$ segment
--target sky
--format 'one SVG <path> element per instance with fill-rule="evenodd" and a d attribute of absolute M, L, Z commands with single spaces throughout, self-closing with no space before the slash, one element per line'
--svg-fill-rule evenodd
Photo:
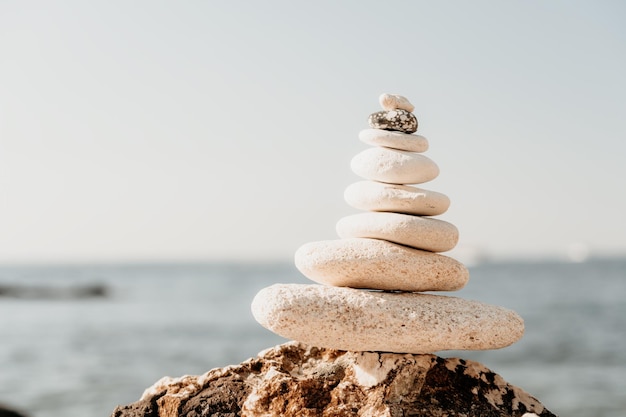
<path fill-rule="evenodd" d="M 341 217 L 359 212 L 343 201 L 343 189 L 361 179 L 350 171 L 350 158 L 368 147 L 357 138 L 370 113 L 380 110 L 380 93 L 404 94 L 416 107 L 419 130 L 431 143 L 426 155 L 440 166 L 440 177 L 420 187 L 446 194 L 452 202 L 449 211 L 437 218 L 453 223 L 460 231 L 459 246 L 448 255 L 461 258 L 477 253 L 492 258 L 562 258 L 577 252 L 600 256 L 626 256 L 626 25 L 626 4 L 619 1 L 401 1 L 389 3 L 370 1 L 267 2 L 233 1 L 154 2 L 0 1 L 0 263 L 290 260 L 300 244 L 338 238 L 334 226 Z"/>

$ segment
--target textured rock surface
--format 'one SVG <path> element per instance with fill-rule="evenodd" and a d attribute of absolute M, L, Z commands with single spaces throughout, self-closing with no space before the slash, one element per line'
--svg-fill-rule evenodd
<path fill-rule="evenodd" d="M 429 143 L 427 139 L 420 135 L 402 133 L 402 132 L 384 130 L 380 129 L 364 129 L 359 134 L 359 139 L 364 143 L 375 146 L 381 146 L 405 151 L 421 153 L 427 151 L 429 147 Z"/>
<path fill-rule="evenodd" d="M 391 212 L 428 216 L 433 216 L 443 214 L 449 208 L 450 202 L 449 198 L 444 194 L 407 185 L 391 184 L 365 180 L 354 183 L 348 186 L 344 193 L 344 197 L 347 203 L 353 207 L 361 210 Z"/>
<path fill-rule="evenodd" d="M 381 239 L 419 249 L 435 252 L 443 252 L 453 249 L 458 241 L 458 229 L 452 224 L 439 219 L 388 212 L 366 212 L 343 217 L 336 224 L 337 233 L 342 238 L 368 238 Z"/>
<path fill-rule="evenodd" d="M 351 161 L 351 168 L 354 173 L 366 179 L 388 183 L 399 184 L 415 184 L 427 182 L 436 178 L 439 174 L 439 169 L 435 162 L 427 157 L 420 154 L 391 149 L 380 147 L 375 147 L 364 150 L 353 157 Z"/>
<path fill-rule="evenodd" d="M 521 389 L 509 384 L 498 375 L 479 363 L 456 358 L 446 359 L 431 355 L 394 354 L 370 352 L 348 352 L 307 347 L 296 343 L 288 343 L 265 351 L 240 365 L 211 370 L 204 375 L 162 379 L 146 390 L 139 402 L 116 408 L 111 417 L 265 417 L 274 416 L 297 417 L 392 417 L 411 416 L 448 417 L 521 417 L 526 413 L 533 413 L 541 417 L 555 416 L 536 399 Z"/>
<path fill-rule="evenodd" d="M 371 114 L 368 119 L 368 123 L 371 128 L 399 131 L 406 133 L 412 133 L 416 131 L 418 127 L 418 123 L 416 117 L 411 113 L 400 109 L 397 110 L 381 111 Z"/>
<path fill-rule="evenodd" d="M 430 353 L 445 350 L 477 350 L 502 348 L 515 342 L 522 337 L 524 330 L 523 320 L 514 312 L 498 306 L 454 297 L 419 293 L 370 291 L 322 285 L 290 284 L 276 284 L 259 291 L 252 303 L 252 312 L 256 320 L 266 328 L 286 338 L 319 347 L 355 351 L 375 351 L 405 353 Z"/>
<path fill-rule="evenodd" d="M 309 279 L 323 284 L 344 287 L 375 289 L 394 291 L 455 291 L 464 287 L 469 278 L 469 272 L 465 266 L 453 258 L 392 243 L 383 240 L 359 238 L 310 242 L 300 247 L 295 253 L 295 266 Z"/>

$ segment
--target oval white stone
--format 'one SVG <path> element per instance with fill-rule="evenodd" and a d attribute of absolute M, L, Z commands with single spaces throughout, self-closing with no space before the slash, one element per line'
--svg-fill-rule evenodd
<path fill-rule="evenodd" d="M 364 129 L 359 134 L 359 139 L 365 143 L 376 146 L 380 146 L 411 152 L 415 152 L 419 153 L 427 151 L 429 147 L 429 143 L 427 139 L 420 135 L 403 133 L 403 132 L 378 129 Z"/>
<path fill-rule="evenodd" d="M 324 284 L 343 287 L 362 288 L 396 291 L 455 291 L 461 289 L 469 280 L 469 273 L 463 264 L 449 257 L 388 242 L 383 240 L 353 238 L 306 243 L 295 252 L 295 266 L 309 279 Z"/>
<path fill-rule="evenodd" d="M 277 284 L 261 290 L 252 301 L 252 313 L 259 323 L 280 336 L 314 346 L 349 351 L 378 351 L 402 353 L 430 353 L 443 350 L 477 350 L 502 348 L 515 342 L 522 337 L 524 330 L 523 320 L 514 312 L 501 307 L 454 297 L 415 293 L 393 293 L 316 285 L 288 284 Z"/>
<path fill-rule="evenodd" d="M 384 110 L 390 110 L 401 109 L 410 112 L 414 112 L 414 107 L 409 101 L 406 97 L 400 95 L 384 93 L 379 96 L 379 101 Z"/>
<path fill-rule="evenodd" d="M 354 173 L 366 179 L 388 183 L 401 184 L 414 184 L 423 183 L 435 179 L 439 173 L 439 169 L 435 162 L 425 156 L 419 154 L 380 147 L 374 147 L 365 150 L 354 156 L 351 162 L 351 167 Z"/>
<path fill-rule="evenodd" d="M 362 210 L 375 211 L 394 212 L 428 216 L 438 215 L 446 212 L 450 204 L 449 198 L 443 194 L 406 185 L 390 184 L 371 181 L 362 181 L 351 184 L 347 187 L 344 193 L 344 197 L 347 203 L 353 207 Z"/>
<path fill-rule="evenodd" d="M 458 240 L 458 231 L 455 226 L 442 220 L 389 212 L 368 212 L 342 217 L 335 227 L 340 238 L 351 238 L 355 237 L 381 239 L 419 249 L 435 252 L 442 252 L 450 250 L 455 246 Z"/>

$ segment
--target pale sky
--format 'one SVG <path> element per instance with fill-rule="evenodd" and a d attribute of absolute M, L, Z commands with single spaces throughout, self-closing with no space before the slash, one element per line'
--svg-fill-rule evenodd
<path fill-rule="evenodd" d="M 343 201 L 343 189 L 360 179 L 350 171 L 350 158 L 368 146 L 357 140 L 369 114 L 379 110 L 378 96 L 385 92 L 405 95 L 415 104 L 420 133 L 431 141 L 427 155 L 440 166 L 440 178 L 421 186 L 450 196 L 451 209 L 439 218 L 455 224 L 460 232 L 459 252 L 476 249 L 495 257 L 563 256 L 579 244 L 598 256 L 626 254 L 626 3 L 618 1 L 342 1 L 295 2 L 139 1 L 0 1 L 0 262 L 75 262 L 203 260 L 289 260 L 301 243 L 336 238 L 335 223 L 343 216 L 358 212 Z"/>

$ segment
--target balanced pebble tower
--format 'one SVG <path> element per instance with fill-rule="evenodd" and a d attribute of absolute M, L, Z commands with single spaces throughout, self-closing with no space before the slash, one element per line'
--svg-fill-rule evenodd
<path fill-rule="evenodd" d="M 365 212 L 341 218 L 337 224 L 339 239 L 308 243 L 299 248 L 295 255 L 296 266 L 306 277 L 322 285 L 278 284 L 262 289 L 252 301 L 252 314 L 261 325 L 281 336 L 317 347 L 353 351 L 376 351 L 402 353 L 429 353 L 445 350 L 477 350 L 502 348 L 520 340 L 524 331 L 523 320 L 514 312 L 501 307 L 454 297 L 421 293 L 427 291 L 453 291 L 461 289 L 469 280 L 469 272 L 463 264 L 439 253 L 452 249 L 458 241 L 458 231 L 454 225 L 434 217 L 448 210 L 449 200 L 444 194 L 407 185 L 425 183 L 438 177 L 439 168 L 432 160 L 421 154 L 428 150 L 429 144 L 426 138 L 416 134 L 418 123 L 413 113 L 414 107 L 405 97 L 383 93 L 379 100 L 384 109 L 369 116 L 370 129 L 360 131 L 359 138 L 371 147 L 356 155 L 351 162 L 352 171 L 364 179 L 349 186 L 345 192 L 345 199 L 351 206 Z"/>

